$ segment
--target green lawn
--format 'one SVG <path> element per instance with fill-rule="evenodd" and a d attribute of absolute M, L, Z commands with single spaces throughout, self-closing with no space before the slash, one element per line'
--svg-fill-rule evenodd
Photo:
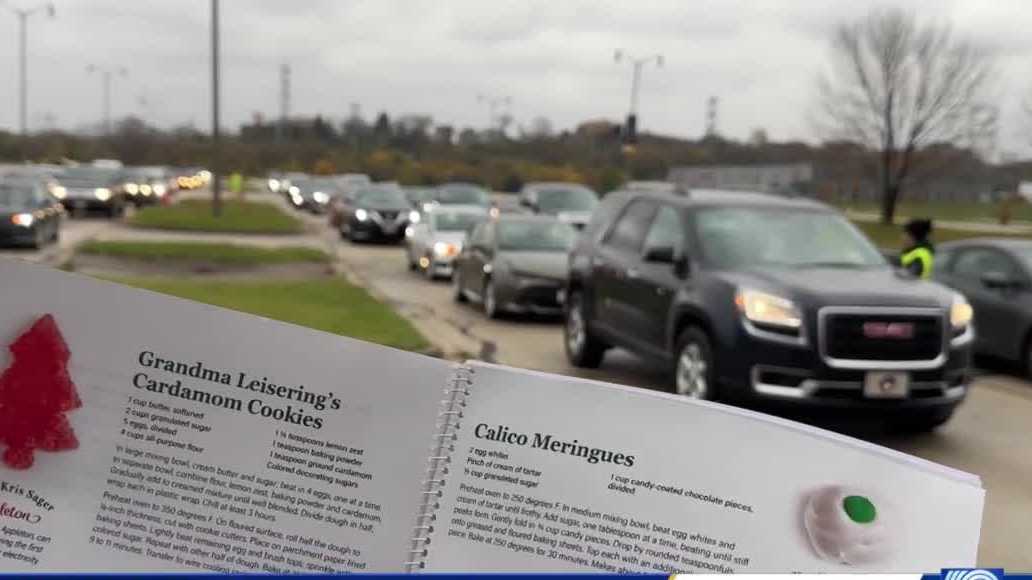
<path fill-rule="evenodd" d="M 890 250 L 899 250 L 902 246 L 903 241 L 901 235 L 902 229 L 901 225 L 887 225 L 876 222 L 854 221 L 854 224 L 870 237 L 879 248 Z M 938 243 L 961 239 L 977 237 L 1000 237 L 1002 234 L 971 231 L 946 229 L 939 227 L 935 227 L 932 237 L 934 242 Z M 1014 236 L 1018 237 L 1029 237 L 1027 236 Z"/>
<path fill-rule="evenodd" d="M 228 200 L 223 201 L 223 213 L 218 219 L 212 215 L 211 202 L 207 200 L 186 200 L 169 206 L 154 206 L 141 209 L 130 220 L 131 225 L 144 228 L 213 232 L 269 234 L 294 234 L 302 231 L 302 222 L 269 203 Z"/>
<path fill-rule="evenodd" d="M 79 253 L 152 262 L 203 262 L 221 265 L 250 266 L 304 262 L 305 263 L 325 263 L 329 261 L 329 255 L 318 249 L 298 246 L 270 248 L 225 243 L 185 242 L 88 241 L 78 248 Z"/>
<path fill-rule="evenodd" d="M 898 205 L 896 213 L 896 221 L 901 224 L 906 217 L 927 217 L 936 220 L 963 221 L 982 221 L 987 220 L 998 223 L 1002 205 L 998 202 L 981 203 L 977 202 L 935 202 L 903 201 Z M 878 202 L 855 202 L 833 201 L 832 204 L 839 208 L 865 212 L 880 213 L 880 207 Z M 1011 216 L 1012 220 L 1032 221 L 1032 204 L 1020 200 L 1013 202 Z"/>
<path fill-rule="evenodd" d="M 111 281 L 300 325 L 315 329 L 407 350 L 419 351 L 429 347 L 426 339 L 413 328 L 410 323 L 385 305 L 372 298 L 366 291 L 339 278 L 327 278 L 293 281 L 203 281 L 160 278 L 118 278 Z"/>

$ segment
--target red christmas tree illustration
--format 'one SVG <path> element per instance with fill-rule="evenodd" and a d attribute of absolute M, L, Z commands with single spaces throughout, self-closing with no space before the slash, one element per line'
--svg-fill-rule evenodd
<path fill-rule="evenodd" d="M 78 441 L 64 413 L 82 406 L 75 387 L 71 381 L 66 368 L 70 353 L 53 317 L 48 314 L 38 319 L 32 327 L 16 339 L 9 348 L 14 360 L 0 377 L 0 444 L 6 447 L 2 456 L 2 462 L 13 469 L 27 469 L 33 465 L 35 450 L 58 451 L 78 448 Z"/>

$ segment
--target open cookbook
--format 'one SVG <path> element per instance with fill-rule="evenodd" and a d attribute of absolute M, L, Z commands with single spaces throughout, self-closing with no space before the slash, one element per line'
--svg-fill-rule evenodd
<path fill-rule="evenodd" d="M 254 571 L 258 572 L 449 571 L 915 572 L 975 565 L 984 495 L 979 478 L 857 440 L 758 413 L 643 390 L 475 362 L 461 365 L 23 263 L 0 260 L 0 571 Z"/>

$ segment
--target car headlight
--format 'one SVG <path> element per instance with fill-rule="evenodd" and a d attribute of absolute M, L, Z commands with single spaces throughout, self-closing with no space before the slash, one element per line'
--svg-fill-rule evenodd
<path fill-rule="evenodd" d="M 421 213 L 415 210 L 409 211 L 409 222 L 415 224 L 420 222 L 422 218 Z"/>
<path fill-rule="evenodd" d="M 753 290 L 742 289 L 735 294 L 735 303 L 739 311 L 747 320 L 758 324 L 798 330 L 802 324 L 802 315 L 799 309 L 791 300 L 775 295 Z"/>
<path fill-rule="evenodd" d="M 280 182 L 276 179 L 269 179 L 268 182 L 268 187 L 270 191 L 274 192 L 278 190 L 280 186 Z"/>
<path fill-rule="evenodd" d="M 296 206 L 300 206 L 302 205 L 304 200 L 303 199 L 299 194 L 293 193 L 291 195 L 291 199 L 292 203 Z"/>
<path fill-rule="evenodd" d="M 67 195 L 67 191 L 65 187 L 61 186 L 54 186 L 51 190 L 52 195 L 58 199 L 64 199 Z"/>
<path fill-rule="evenodd" d="M 497 219 L 500 215 L 500 209 L 497 207 L 492 207 L 489 211 L 489 216 L 493 219 Z"/>
<path fill-rule="evenodd" d="M 329 197 L 325 192 L 317 191 L 313 193 L 313 200 L 317 203 L 321 204 L 325 204 L 329 202 Z"/>
<path fill-rule="evenodd" d="M 94 194 L 97 199 L 101 201 L 107 201 L 111 196 L 111 191 L 107 188 L 95 188 Z"/>
<path fill-rule="evenodd" d="M 950 319 L 951 327 L 956 331 L 960 331 L 966 329 L 971 323 L 973 319 L 973 309 L 964 296 L 958 293 L 955 294 L 950 308 Z"/>
<path fill-rule="evenodd" d="M 300 191 L 298 187 L 296 186 L 291 186 L 288 190 L 288 191 L 292 196 L 295 195 L 299 195 Z"/>
<path fill-rule="evenodd" d="M 152 187 L 148 184 L 144 184 L 140 186 L 139 190 L 142 195 L 147 196 L 151 195 L 152 191 Z"/>
<path fill-rule="evenodd" d="M 154 194 L 159 197 L 164 196 L 167 191 L 167 187 L 163 184 L 156 184 L 151 188 Z"/>
<path fill-rule="evenodd" d="M 441 258 L 453 257 L 458 254 L 460 249 L 458 245 L 445 242 L 436 242 L 434 245 L 433 250 L 436 257 Z"/>
<path fill-rule="evenodd" d="M 367 220 L 369 216 L 368 212 L 364 209 L 357 209 L 355 213 L 355 217 L 358 221 L 363 222 Z"/>
<path fill-rule="evenodd" d="M 124 185 L 124 189 L 128 195 L 135 195 L 139 193 L 139 189 L 140 189 L 138 185 L 134 183 L 127 183 Z"/>
<path fill-rule="evenodd" d="M 12 216 L 11 220 L 14 225 L 25 227 L 30 227 L 35 220 L 33 215 L 28 213 L 23 213 L 19 214 L 16 214 Z"/>

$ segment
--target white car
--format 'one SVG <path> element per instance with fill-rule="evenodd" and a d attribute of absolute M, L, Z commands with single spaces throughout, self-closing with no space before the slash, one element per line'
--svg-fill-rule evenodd
<path fill-rule="evenodd" d="M 454 260 L 460 253 L 467 233 L 478 224 L 490 218 L 487 208 L 479 206 L 450 205 L 452 206 L 435 206 L 429 211 L 419 214 L 420 220 L 411 224 L 406 232 L 405 243 L 407 261 L 410 270 L 420 270 L 430 279 L 441 277 L 451 278 Z"/>

